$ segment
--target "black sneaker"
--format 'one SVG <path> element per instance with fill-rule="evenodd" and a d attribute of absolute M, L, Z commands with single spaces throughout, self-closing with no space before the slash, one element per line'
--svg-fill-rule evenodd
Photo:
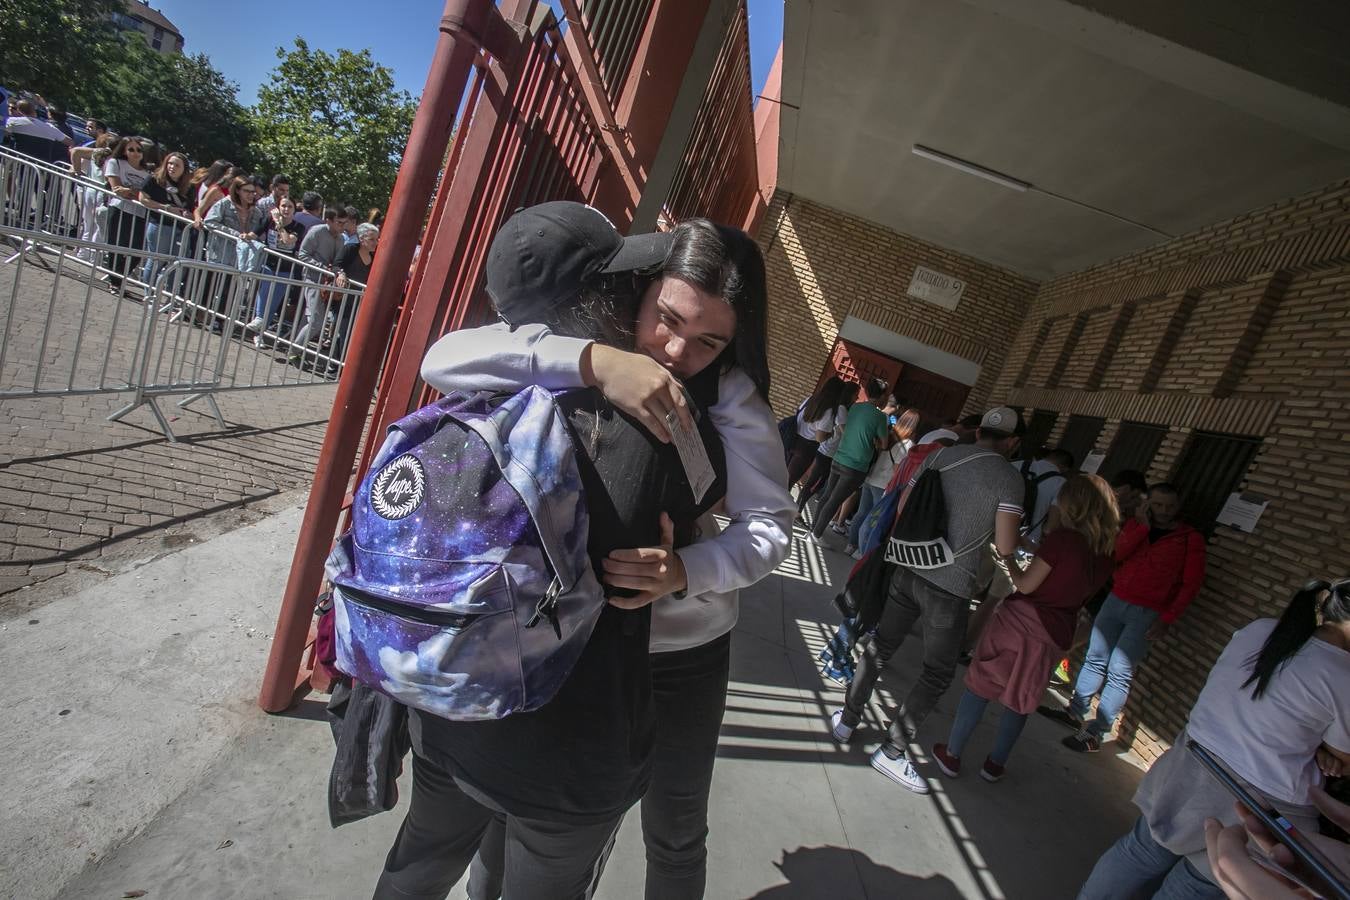
<path fill-rule="evenodd" d="M 1081 753 L 1094 753 L 1100 750 L 1100 739 L 1085 730 L 1081 730 L 1076 734 L 1065 738 L 1060 742 L 1070 750 Z"/>
<path fill-rule="evenodd" d="M 1082 731 L 1085 723 L 1073 715 L 1065 708 L 1061 708 L 1043 705 L 1037 707 L 1037 713 L 1060 724 L 1064 725 L 1076 731 Z"/>

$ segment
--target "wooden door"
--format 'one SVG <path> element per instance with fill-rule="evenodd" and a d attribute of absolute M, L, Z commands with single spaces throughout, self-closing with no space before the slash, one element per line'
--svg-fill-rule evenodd
<path fill-rule="evenodd" d="M 892 392 L 905 367 L 900 361 L 878 352 L 842 339 L 837 339 L 829 360 L 818 380 L 817 389 L 830 377 L 835 375 L 859 385 L 858 400 L 863 398 L 861 389 L 867 380 L 875 377 L 885 382 Z"/>

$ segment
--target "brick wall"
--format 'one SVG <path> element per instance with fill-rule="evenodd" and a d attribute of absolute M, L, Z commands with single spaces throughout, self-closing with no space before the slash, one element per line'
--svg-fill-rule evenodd
<path fill-rule="evenodd" d="M 1146 472 L 1152 481 L 1174 478 L 1197 431 L 1261 438 L 1254 460 L 1234 488 L 1267 496 L 1271 502 L 1254 535 L 1220 529 L 1208 544 L 1209 577 L 1196 603 L 1141 667 L 1119 734 L 1146 757 L 1156 756 L 1179 730 L 1216 656 L 1235 630 L 1256 617 L 1275 614 L 1309 575 L 1350 576 L 1349 517 L 1343 499 L 1350 487 L 1350 370 L 1343 357 L 1350 340 L 1350 183 L 1349 179 L 1109 262 L 1037 285 L 1011 273 L 780 192 L 760 230 L 771 296 L 770 356 L 776 410 L 789 412 L 813 386 L 844 317 L 851 314 L 980 363 L 983 370 L 966 406 L 969 412 L 996 401 L 1059 414 L 1052 436 L 1060 436 L 1071 414 L 1105 418 L 1095 449 L 1108 452 L 1123 422 L 1149 423 L 1168 429 Z M 956 312 L 904 297 L 916 263 L 966 279 L 967 292 Z"/>
<path fill-rule="evenodd" d="M 1350 187 L 1347 180 L 1120 259 L 1041 284 L 991 397 L 1027 407 L 1107 417 L 1095 449 L 1108 451 L 1122 421 L 1150 422 L 1169 429 L 1147 472 L 1151 480 L 1173 478 L 1196 431 L 1261 437 L 1260 450 L 1236 488 L 1265 496 L 1271 503 L 1253 535 L 1220 529 L 1208 544 L 1209 573 L 1205 588 L 1190 610 L 1140 668 L 1119 735 L 1148 758 L 1162 751 L 1181 726 L 1209 670 L 1233 630 L 1260 616 L 1277 614 L 1294 590 L 1311 575 L 1350 575 L 1350 544 L 1343 498 L 1350 487 L 1350 436 L 1343 424 L 1350 407 L 1350 371 L 1342 359 L 1350 340 Z M 1076 328 L 1080 331 L 1065 360 L 1062 339 Z M 1095 366 L 1101 383 L 1091 384 Z"/>
<path fill-rule="evenodd" d="M 843 321 L 850 315 L 982 365 L 981 374 L 967 401 L 968 410 L 984 405 L 1003 366 L 1008 345 L 1020 327 L 1036 287 L 1034 282 L 1001 268 L 778 191 L 759 230 L 759 238 L 765 255 L 770 301 L 769 360 L 773 378 L 772 402 L 779 414 L 788 414 L 813 390 Z M 905 293 L 917 264 L 963 279 L 967 285 L 956 311 L 907 297 Z"/>

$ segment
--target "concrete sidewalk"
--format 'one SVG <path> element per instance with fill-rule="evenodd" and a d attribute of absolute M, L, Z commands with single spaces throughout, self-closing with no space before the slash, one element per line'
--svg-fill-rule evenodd
<path fill-rule="evenodd" d="M 252 705 L 300 510 L 293 508 L 45 605 L 37 614 L 0 624 L 0 678 L 17 692 L 17 723 L 0 738 L 0 774 L 8 798 L 27 798 L 0 821 L 0 897 L 116 898 L 139 890 L 148 898 L 367 898 L 402 814 L 400 810 L 333 831 L 326 822 L 325 787 L 333 747 L 319 700 L 308 700 L 290 717 L 267 717 Z M 870 770 L 866 756 L 882 735 L 874 714 L 848 750 L 828 740 L 824 722 L 843 694 L 816 671 L 815 656 L 830 632 L 831 598 L 847 569 L 845 556 L 800 545 L 778 573 L 744 595 L 734 646 L 732 680 L 712 801 L 708 898 L 1070 898 L 1102 850 L 1133 823 L 1130 795 L 1141 774 L 1132 762 L 1111 752 L 1079 757 L 1058 746 L 1062 731 L 1046 720 L 1031 720 L 1004 782 L 989 786 L 973 774 L 948 782 L 926 763 L 935 791 L 929 798 L 911 795 Z M 629 815 L 598 895 L 609 900 L 639 898 L 644 868 L 637 817 Z M 955 687 L 926 727 L 925 744 L 944 738 L 958 691 Z M 917 671 L 917 642 L 886 679 L 904 689 Z M 968 755 L 979 759 L 992 737 L 993 710 Z"/>

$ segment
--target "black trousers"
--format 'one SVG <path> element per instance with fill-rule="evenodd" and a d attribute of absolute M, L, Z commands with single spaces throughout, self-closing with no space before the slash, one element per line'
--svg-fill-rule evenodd
<path fill-rule="evenodd" d="M 375 900 L 443 900 L 463 874 L 491 823 L 499 821 L 498 845 L 506 875 L 504 889 L 511 900 L 587 900 L 591 897 L 623 814 L 601 823 L 581 825 L 508 816 L 484 799 L 472 797 L 443 767 L 414 751 L 412 804 L 389 853 L 373 896 Z"/>
<path fill-rule="evenodd" d="M 804 511 L 809 500 L 818 492 L 823 489 L 828 481 L 833 462 L 832 458 L 817 451 L 809 469 L 799 482 L 798 507 L 799 514 Z"/>
<path fill-rule="evenodd" d="M 801 479 L 814 460 L 820 443 L 797 435 L 788 460 L 788 485 L 791 486 Z"/>
<path fill-rule="evenodd" d="M 730 661 L 730 633 L 691 649 L 653 654 L 651 659 L 656 723 L 653 781 L 640 806 L 647 864 L 644 900 L 702 900 L 705 894 L 708 826 L 707 811 L 719 735 L 725 707 Z M 499 817 L 488 828 L 470 871 L 469 900 L 498 900 L 503 894 L 503 873 L 509 866 L 502 851 L 506 823 Z M 505 897 L 515 900 L 508 885 Z"/>
<path fill-rule="evenodd" d="M 145 216 L 138 216 L 116 207 L 109 207 L 107 242 L 138 252 L 143 249 L 147 220 Z M 124 278 L 140 278 L 141 258 L 138 253 L 108 253 L 106 267 L 116 273 L 109 278 L 114 285 L 119 285 Z"/>
<path fill-rule="evenodd" d="M 817 537 L 822 536 L 829 522 L 851 494 L 860 488 L 867 476 L 867 471 L 854 469 L 833 462 L 823 496 L 824 498 L 818 507 L 812 530 Z"/>

